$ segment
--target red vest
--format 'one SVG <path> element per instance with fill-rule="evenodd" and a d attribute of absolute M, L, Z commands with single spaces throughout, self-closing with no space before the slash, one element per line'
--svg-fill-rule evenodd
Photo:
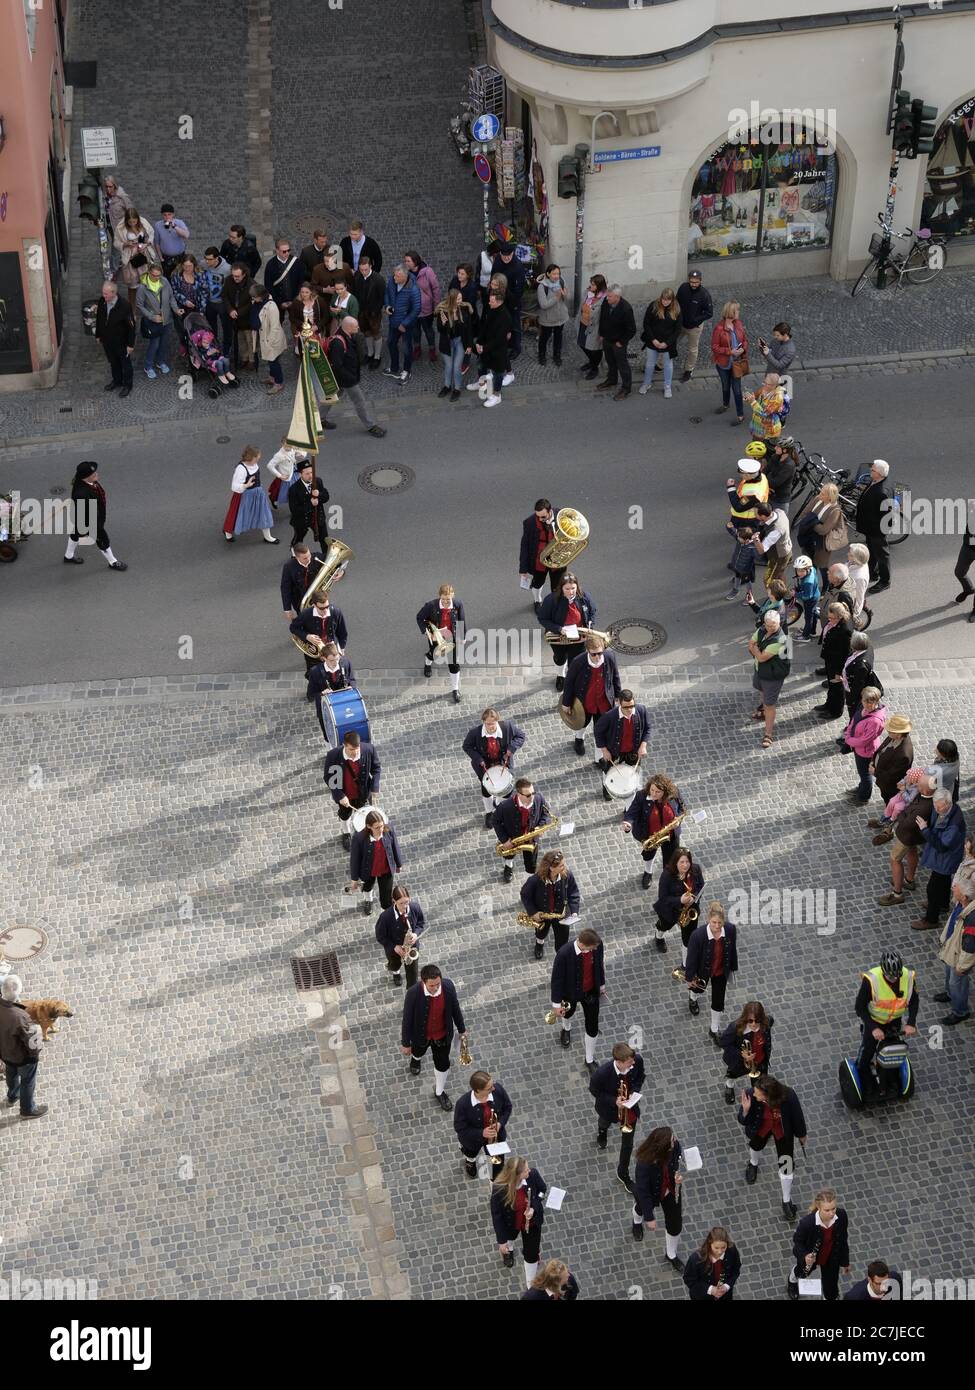
<path fill-rule="evenodd" d="M 495 764 L 500 761 L 501 754 L 500 753 L 501 741 L 499 737 L 492 737 L 488 736 L 486 739 L 486 759 L 489 764 Z"/>
<path fill-rule="evenodd" d="M 820 1266 L 825 1266 L 831 1257 L 835 1232 L 837 1223 L 835 1219 L 833 1223 L 829 1228 L 822 1227 L 822 1243 L 818 1253 L 816 1263 Z"/>
<path fill-rule="evenodd" d="M 343 759 L 343 790 L 346 797 L 351 801 L 357 799 L 359 795 L 359 780 L 361 767 L 360 758 L 353 759 Z"/>
<path fill-rule="evenodd" d="M 723 936 L 712 940 L 712 960 L 710 972 L 710 978 L 723 976 L 724 972 L 724 943 L 725 939 Z"/>
<path fill-rule="evenodd" d="M 529 1204 L 529 1195 L 527 1186 L 519 1188 L 516 1194 L 515 1205 L 515 1218 L 516 1230 L 520 1232 L 524 1231 L 525 1227 L 525 1216 L 526 1210 Z"/>
<path fill-rule="evenodd" d="M 566 615 L 563 626 L 578 626 L 582 624 L 582 612 L 579 606 L 574 602 L 569 602 Z"/>
<path fill-rule="evenodd" d="M 529 822 L 532 808 L 530 806 L 526 808 L 516 802 L 516 806 L 519 812 L 521 820 L 521 833 L 524 834 L 530 829 Z"/>
<path fill-rule="evenodd" d="M 630 753 L 635 751 L 635 718 L 632 716 L 628 718 L 624 717 L 621 718 L 621 733 L 619 749 L 620 753 Z"/>
<path fill-rule="evenodd" d="M 592 715 L 602 714 L 609 710 L 610 704 L 605 692 L 604 664 L 597 668 L 590 668 L 590 677 L 587 689 L 582 701 L 585 711 Z"/>
<path fill-rule="evenodd" d="M 582 954 L 582 988 L 584 993 L 589 993 L 595 990 L 596 986 L 595 957 L 594 951 L 588 951 Z"/>
<path fill-rule="evenodd" d="M 426 1042 L 442 1040 L 446 1035 L 446 997 L 441 983 L 440 994 L 436 997 L 428 997 L 428 1012 L 426 1028 Z"/>
<path fill-rule="evenodd" d="M 541 520 L 536 516 L 535 520 L 537 533 L 535 567 L 535 572 L 542 572 L 545 568 L 541 563 L 541 554 L 549 542 L 550 534 L 553 529 L 549 523 Z"/>
<path fill-rule="evenodd" d="M 452 631 L 453 608 L 445 609 L 440 606 L 439 613 L 438 624 L 441 630 Z"/>
<path fill-rule="evenodd" d="M 370 876 L 376 878 L 389 874 L 391 870 L 388 858 L 381 838 L 372 842 L 372 859 Z"/>
<path fill-rule="evenodd" d="M 784 1138 L 784 1130 L 780 1110 L 767 1105 L 760 1125 L 757 1132 L 757 1137 L 764 1138 L 771 1133 L 775 1139 L 780 1140 Z"/>

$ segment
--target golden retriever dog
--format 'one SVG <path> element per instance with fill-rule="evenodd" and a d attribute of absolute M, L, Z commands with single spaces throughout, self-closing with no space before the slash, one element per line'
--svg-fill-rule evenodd
<path fill-rule="evenodd" d="M 56 1019 L 73 1017 L 73 1013 L 63 1000 L 51 999 L 31 1000 L 23 999 L 19 1001 L 27 1011 L 34 1023 L 38 1024 L 41 1028 L 44 1041 L 48 1040 L 49 1035 L 57 1033 L 59 1029 L 56 1025 Z"/>

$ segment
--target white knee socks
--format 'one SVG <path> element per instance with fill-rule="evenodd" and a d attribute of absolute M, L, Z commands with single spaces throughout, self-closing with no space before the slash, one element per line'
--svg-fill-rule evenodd
<path fill-rule="evenodd" d="M 459 670 L 456 672 L 451 672 L 451 687 L 453 691 L 458 691 L 460 687 L 460 673 Z"/>
<path fill-rule="evenodd" d="M 712 1007 L 710 1011 L 710 1030 L 717 1034 L 720 1030 L 723 1018 L 723 1014 L 715 1011 Z"/>
<path fill-rule="evenodd" d="M 526 1284 L 526 1288 L 530 1288 L 538 1270 L 538 1262 L 532 1263 L 524 1261 L 524 1269 Z"/>
<path fill-rule="evenodd" d="M 788 1203 L 791 1199 L 791 1193 L 794 1180 L 794 1174 L 780 1171 L 779 1175 L 782 1192 L 782 1199 L 784 1203 Z"/>
<path fill-rule="evenodd" d="M 70 560 L 74 557 L 78 542 L 69 538 L 65 554 L 65 558 Z"/>
<path fill-rule="evenodd" d="M 679 1237 L 666 1234 L 665 1238 L 666 1254 L 668 1259 L 673 1259 L 677 1257 L 678 1246 L 679 1242 Z"/>
<path fill-rule="evenodd" d="M 584 1034 L 585 1056 L 585 1060 L 587 1064 L 595 1061 L 597 1037 L 592 1037 L 587 1033 Z"/>
<path fill-rule="evenodd" d="M 444 1093 L 448 1077 L 448 1073 L 434 1070 L 435 1084 L 435 1094 L 438 1096 Z"/>

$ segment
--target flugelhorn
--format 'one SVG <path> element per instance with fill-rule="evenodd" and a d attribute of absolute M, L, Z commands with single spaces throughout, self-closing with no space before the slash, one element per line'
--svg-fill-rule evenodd
<path fill-rule="evenodd" d="M 587 627 L 578 626 L 579 638 L 569 638 L 563 633 L 556 634 L 546 631 L 544 635 L 544 640 L 551 645 L 575 645 L 591 636 L 602 639 L 607 649 L 612 649 L 612 639 L 610 633 Z"/>
<path fill-rule="evenodd" d="M 629 1086 L 625 1078 L 620 1079 L 617 1102 L 619 1122 L 622 1134 L 633 1134 L 635 1125 L 629 1122 L 629 1109 L 626 1103 L 629 1097 Z"/>
<path fill-rule="evenodd" d="M 339 574 L 343 572 L 354 556 L 352 549 L 342 541 L 330 539 L 326 550 L 323 564 L 302 597 L 299 611 L 304 611 L 323 595 L 328 594 L 331 586 Z M 311 657 L 320 657 L 321 653 L 319 647 L 303 638 L 291 634 L 293 642 L 304 655 Z"/>
<path fill-rule="evenodd" d="M 501 841 L 495 847 L 496 856 L 507 859 L 512 858 L 519 852 L 533 847 L 536 840 L 549 830 L 558 826 L 560 820 L 557 819 L 512 838 L 507 849 Z"/>
<path fill-rule="evenodd" d="M 554 1008 L 550 1008 L 544 1015 L 544 1022 L 549 1025 L 554 1024 L 559 1016 L 556 1012 Z M 561 1007 L 563 1011 L 567 1011 L 570 1007 L 570 1002 L 563 999 L 561 1002 Z"/>
<path fill-rule="evenodd" d="M 641 845 L 644 852 L 657 848 L 667 839 L 688 813 L 683 811 L 665 826 L 650 835 Z"/>
<path fill-rule="evenodd" d="M 468 1035 L 466 1033 L 461 1035 L 460 1044 L 459 1061 L 462 1066 L 471 1066 L 473 1059 L 469 1047 Z"/>
<path fill-rule="evenodd" d="M 588 544 L 590 530 L 589 523 L 581 512 L 571 507 L 559 509 L 555 519 L 554 526 L 555 535 L 542 551 L 539 558 L 540 564 L 546 568 L 553 569 L 564 568 L 571 564 Z"/>

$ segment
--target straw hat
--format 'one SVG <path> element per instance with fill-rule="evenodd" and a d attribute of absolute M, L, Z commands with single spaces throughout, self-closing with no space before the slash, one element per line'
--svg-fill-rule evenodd
<path fill-rule="evenodd" d="M 888 734 L 897 736 L 907 734 L 912 731 L 912 726 L 910 718 L 899 714 L 895 714 L 888 719 L 885 726 L 885 730 Z"/>

